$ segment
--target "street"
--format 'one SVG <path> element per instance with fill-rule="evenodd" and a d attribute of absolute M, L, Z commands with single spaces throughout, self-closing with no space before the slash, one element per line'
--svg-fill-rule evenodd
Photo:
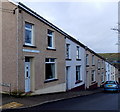
<path fill-rule="evenodd" d="M 65 100 L 57 101 L 51 103 L 47 103 L 45 104 L 32 107 L 24 109 L 16 110 L 18 109 L 14 110 L 5 110 L 2 112 L 8 112 L 6 111 L 11 112 L 9 111 L 13 112 L 15 111 L 24 112 L 22 111 L 29 112 L 45 110 L 118 110 L 118 101 L 119 97 L 118 97 L 120 93 L 119 94 L 117 93 L 96 93 L 98 94 L 94 94 L 86 96 L 78 97 Z"/>

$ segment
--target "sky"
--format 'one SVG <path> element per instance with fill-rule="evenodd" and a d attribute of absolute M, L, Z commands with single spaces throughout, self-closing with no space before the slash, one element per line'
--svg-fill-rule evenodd
<path fill-rule="evenodd" d="M 53 0 L 49 1 L 48 0 L 43 2 L 43 1 L 34 0 L 34 2 L 27 2 L 27 0 L 25 1 L 21 0 L 19 1 L 23 3 L 26 5 L 31 9 L 38 13 L 38 14 L 46 19 L 53 24 L 61 29 L 87 46 L 91 49 L 98 53 L 116 53 L 118 49 L 118 47 L 116 44 L 118 40 L 118 35 L 116 31 L 111 30 L 111 28 L 117 28 L 118 20 L 118 2 L 113 0 L 113 1 L 91 0 L 93 1 L 88 0 L 84 0 L 84 3 L 82 0 L 78 2 L 77 0 L 71 1 L 57 1 Z"/>

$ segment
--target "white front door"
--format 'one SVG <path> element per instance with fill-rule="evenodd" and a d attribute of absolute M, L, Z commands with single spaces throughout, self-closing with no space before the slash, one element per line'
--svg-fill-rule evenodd
<path fill-rule="evenodd" d="M 31 59 L 27 58 L 25 60 L 25 92 L 30 92 L 30 60 Z"/>

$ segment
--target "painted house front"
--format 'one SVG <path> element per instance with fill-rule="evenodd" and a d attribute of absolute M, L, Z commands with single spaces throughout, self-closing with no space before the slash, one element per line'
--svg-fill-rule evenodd
<path fill-rule="evenodd" d="M 119 81 L 119 77 L 118 68 L 117 68 L 109 62 L 107 61 L 105 62 L 106 68 L 106 81 L 110 81 L 111 80 L 120 82 Z"/>
<path fill-rule="evenodd" d="M 100 56 L 96 53 L 90 49 L 86 47 L 86 89 L 93 89 L 101 86 L 100 85 L 104 80 L 105 82 L 105 76 L 106 72 L 105 67 L 105 59 Z"/>
<path fill-rule="evenodd" d="M 111 80 L 115 81 L 115 68 L 112 64 L 111 67 Z"/>
<path fill-rule="evenodd" d="M 106 68 L 106 81 L 110 81 L 111 79 L 111 64 L 109 62 L 105 62 Z"/>
<path fill-rule="evenodd" d="M 81 43 L 70 37 L 69 37 L 67 38 L 66 39 L 66 89 L 69 90 L 80 90 L 85 89 L 85 75 L 86 73 L 85 70 L 86 72 L 85 68 L 86 70 L 85 63 L 85 48 L 84 48 L 85 46 L 81 44 Z"/>
<path fill-rule="evenodd" d="M 56 27 L 43 18 L 41 17 L 30 9 L 20 3 L 16 5 L 16 4 L 9 2 L 3 2 L 2 6 L 4 10 L 5 9 L 9 9 L 12 11 L 10 12 L 2 11 L 2 43 L 3 52 L 2 56 L 3 60 L 2 65 L 2 84 L 10 84 L 11 86 L 11 91 L 32 92 L 36 94 L 50 93 L 55 92 L 66 91 L 65 70 L 66 65 L 65 64 L 65 43 L 66 45 L 65 37 L 61 31 L 61 30 Z M 5 87 L 3 87 L 3 91 L 9 91 L 9 89 Z"/>
<path fill-rule="evenodd" d="M 87 47 L 86 52 L 86 89 L 92 89 L 97 88 L 98 84 L 97 80 L 98 76 L 97 78 L 98 73 L 97 68 L 97 62 L 95 54 L 89 49 Z"/>
<path fill-rule="evenodd" d="M 118 68 L 115 67 L 115 80 L 119 82 L 119 79 Z"/>

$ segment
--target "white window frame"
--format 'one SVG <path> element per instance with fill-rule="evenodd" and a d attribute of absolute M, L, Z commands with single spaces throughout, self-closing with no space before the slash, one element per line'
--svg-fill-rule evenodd
<path fill-rule="evenodd" d="M 104 73 L 102 71 L 101 76 L 101 81 L 104 82 Z"/>
<path fill-rule="evenodd" d="M 91 73 L 91 81 L 93 82 L 97 81 L 95 79 L 95 70 L 92 70 Z M 92 79 L 93 76 L 93 81 Z"/>
<path fill-rule="evenodd" d="M 25 31 L 26 34 L 26 30 L 31 31 L 31 43 L 26 43 L 25 41 L 26 35 L 25 33 L 24 41 L 25 45 L 32 46 L 34 45 L 34 36 L 33 31 L 34 33 L 33 28 L 34 30 L 34 25 L 30 23 L 26 22 L 25 23 L 25 27 L 24 25 Z M 27 28 L 26 25 L 27 24 L 31 25 L 32 28 Z"/>
<path fill-rule="evenodd" d="M 102 68 L 104 68 L 104 60 L 102 60 Z"/>
<path fill-rule="evenodd" d="M 66 59 L 70 59 L 70 44 L 66 44 Z"/>
<path fill-rule="evenodd" d="M 92 55 L 92 65 L 95 65 L 95 57 L 96 56 Z"/>
<path fill-rule="evenodd" d="M 80 59 L 80 47 L 78 46 L 76 46 L 76 59 Z"/>
<path fill-rule="evenodd" d="M 46 70 L 45 73 L 45 81 L 56 79 L 57 79 L 56 73 L 56 59 L 54 58 L 46 58 L 45 61 L 45 67 L 47 63 L 48 64 L 55 64 L 54 66 L 55 68 L 53 69 L 55 69 L 54 73 L 55 71 L 54 76 L 55 77 L 47 79 L 46 76 Z M 46 60 L 47 59 L 50 61 L 46 62 Z M 50 60 L 53 59 L 54 59 L 54 62 Z"/>
<path fill-rule="evenodd" d="M 100 69 L 101 68 L 100 59 L 98 59 L 98 69 Z"/>
<path fill-rule="evenodd" d="M 86 54 L 86 65 L 89 65 L 89 54 Z"/>
<path fill-rule="evenodd" d="M 47 47 L 50 49 L 55 49 L 54 38 L 54 31 L 53 31 L 49 29 L 47 29 Z M 52 42 L 51 45 L 53 46 L 50 46 L 52 47 L 48 46 L 48 39 L 49 37 L 52 38 Z M 48 34 L 48 31 L 51 31 L 52 33 L 53 34 Z"/>
<path fill-rule="evenodd" d="M 81 65 L 77 65 L 76 68 L 76 77 L 77 79 L 77 70 L 79 73 L 78 78 L 79 76 L 78 80 L 76 79 L 76 81 L 79 81 L 81 80 Z M 77 68 L 77 67 L 79 67 L 79 71 Z"/>

